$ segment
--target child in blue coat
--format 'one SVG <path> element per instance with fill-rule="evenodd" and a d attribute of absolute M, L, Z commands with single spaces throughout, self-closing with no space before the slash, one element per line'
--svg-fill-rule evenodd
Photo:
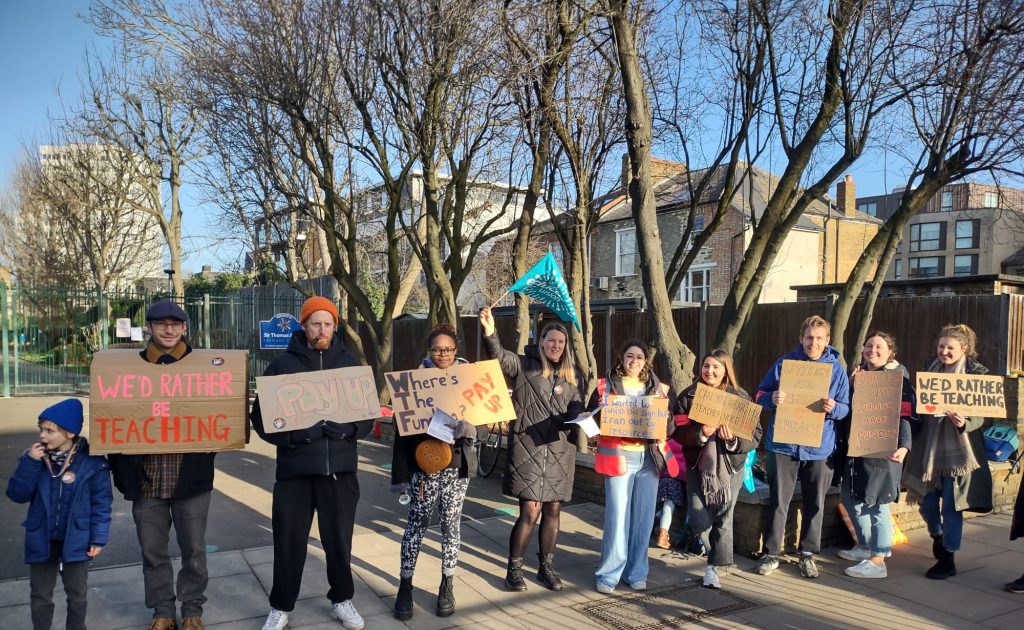
<path fill-rule="evenodd" d="M 71 630 L 85 629 L 88 564 L 108 541 L 111 516 L 112 494 L 108 463 L 104 457 L 89 455 L 87 440 L 79 435 L 83 422 L 83 407 L 78 399 L 67 399 L 45 409 L 39 416 L 39 439 L 19 458 L 17 467 L 8 484 L 6 494 L 13 502 L 30 504 L 25 522 L 25 562 L 30 565 L 31 615 L 34 630 L 50 630 L 54 611 L 53 595 L 57 573 L 61 574 L 67 598 L 66 629 Z"/>

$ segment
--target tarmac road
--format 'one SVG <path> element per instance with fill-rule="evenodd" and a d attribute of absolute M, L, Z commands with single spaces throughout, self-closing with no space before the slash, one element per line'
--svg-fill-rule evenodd
<path fill-rule="evenodd" d="M 230 551 L 271 545 L 271 507 L 275 468 L 275 447 L 262 441 L 254 432 L 246 450 L 219 453 L 216 459 L 215 484 L 207 533 L 208 551 Z M 356 534 L 387 530 L 386 524 L 404 523 L 406 510 L 390 491 L 390 466 L 392 450 L 390 444 L 371 438 L 359 442 L 361 496 L 356 517 Z M 35 424 L 40 411 L 64 397 L 54 396 L 0 398 L 0 482 L 5 490 L 19 456 L 37 439 Z M 0 580 L 28 576 L 28 566 L 23 563 L 24 534 L 20 526 L 28 506 L 14 504 L 4 496 L 0 501 Z M 141 562 L 130 504 L 115 489 L 110 541 L 94 562 L 96 568 Z M 478 519 L 516 512 L 518 503 L 500 494 L 500 471 L 496 471 L 488 479 L 472 479 L 464 510 L 464 519 Z M 176 557 L 179 553 L 172 532 L 171 555 Z M 319 538 L 315 520 L 311 537 Z"/>

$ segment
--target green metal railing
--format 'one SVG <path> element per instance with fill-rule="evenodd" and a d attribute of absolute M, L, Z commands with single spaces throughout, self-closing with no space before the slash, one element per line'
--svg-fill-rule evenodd
<path fill-rule="evenodd" d="M 109 292 L 63 287 L 10 286 L 0 283 L 0 357 L 2 361 L 2 396 L 41 393 L 86 393 L 89 388 L 89 365 L 95 350 L 108 347 L 143 348 L 143 342 L 117 337 L 116 323 L 118 318 L 129 318 L 132 327 L 143 327 L 146 307 L 155 300 L 167 295 L 138 292 Z M 270 292 L 251 292 L 232 295 L 205 295 L 176 299 L 189 315 L 189 342 L 198 348 L 246 349 L 250 351 L 250 375 L 261 374 L 270 360 L 281 351 L 259 350 L 258 323 L 280 313 L 298 314 L 303 298 L 299 293 L 290 291 Z"/>

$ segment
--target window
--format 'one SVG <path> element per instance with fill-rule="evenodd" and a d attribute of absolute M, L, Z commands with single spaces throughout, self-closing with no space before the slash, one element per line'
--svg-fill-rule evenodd
<path fill-rule="evenodd" d="M 910 252 L 927 251 L 934 251 L 945 249 L 945 222 L 938 222 L 936 223 L 927 223 L 915 224 L 910 226 Z"/>
<path fill-rule="evenodd" d="M 950 191 L 942 191 L 940 198 L 940 211 L 946 212 L 948 211 L 952 211 L 953 207 L 953 193 Z"/>
<path fill-rule="evenodd" d="M 945 257 L 932 256 L 926 257 L 911 258 L 909 262 L 909 277 L 913 278 L 943 276 L 944 270 Z"/>
<path fill-rule="evenodd" d="M 999 195 L 997 191 L 986 191 L 984 194 L 983 203 L 983 207 L 988 208 L 994 208 L 998 207 L 999 203 Z"/>
<path fill-rule="evenodd" d="M 710 275 L 711 267 L 704 268 L 690 269 L 680 287 L 679 294 L 680 301 L 700 303 L 710 299 Z"/>
<path fill-rule="evenodd" d="M 956 221 L 955 228 L 956 232 L 955 245 L 956 249 L 970 249 L 979 247 L 979 220 L 976 219 L 972 220 L 960 220 Z"/>
<path fill-rule="evenodd" d="M 900 279 L 902 276 L 902 259 L 895 259 L 893 263 L 894 279 Z"/>
<path fill-rule="evenodd" d="M 635 274 L 635 227 L 616 231 L 616 259 L 615 276 L 627 276 Z"/>
<path fill-rule="evenodd" d="M 978 271 L 978 255 L 973 254 L 969 255 L 958 255 L 954 257 L 954 276 L 962 276 L 977 275 Z"/>
<path fill-rule="evenodd" d="M 872 216 L 878 216 L 877 211 L 877 203 L 873 202 L 868 203 L 862 203 L 857 205 L 857 210 L 862 213 Z"/>

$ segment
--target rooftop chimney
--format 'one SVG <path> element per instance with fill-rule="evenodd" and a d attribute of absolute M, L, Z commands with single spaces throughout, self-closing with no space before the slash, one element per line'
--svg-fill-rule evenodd
<path fill-rule="evenodd" d="M 852 175 L 847 174 L 843 180 L 837 184 L 836 196 L 837 206 L 840 212 L 847 216 L 852 216 L 856 208 L 856 189 Z"/>

